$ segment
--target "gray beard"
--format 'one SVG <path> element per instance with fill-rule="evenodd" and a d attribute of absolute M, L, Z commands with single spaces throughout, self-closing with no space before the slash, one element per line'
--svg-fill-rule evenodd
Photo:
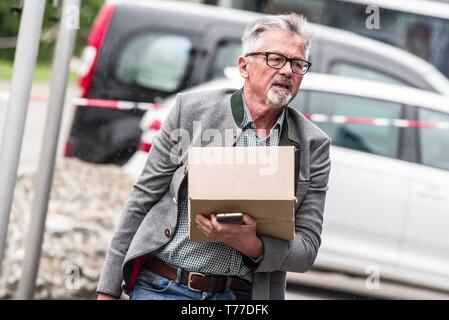
<path fill-rule="evenodd" d="M 285 106 L 286 105 L 291 101 L 292 95 L 290 91 L 282 92 L 274 92 L 271 87 L 267 95 L 267 100 L 269 104 L 274 106 L 277 107 Z"/>

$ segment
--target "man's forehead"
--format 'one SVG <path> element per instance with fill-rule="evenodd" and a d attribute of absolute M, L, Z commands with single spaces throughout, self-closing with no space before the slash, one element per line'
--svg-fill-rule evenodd
<path fill-rule="evenodd" d="M 261 49 L 262 47 L 264 51 L 272 52 L 281 53 L 280 49 L 285 46 L 287 48 L 292 49 L 291 44 L 285 44 L 285 38 L 290 38 L 295 44 L 298 50 L 304 53 L 305 47 L 304 40 L 298 35 L 291 32 L 286 31 L 282 30 L 267 30 L 264 33 Z M 279 38 L 282 37 L 283 39 Z"/>
<path fill-rule="evenodd" d="M 277 39 L 281 36 L 282 37 L 288 37 L 295 38 L 293 39 L 302 42 L 303 40 L 299 35 L 291 31 L 286 31 L 286 30 L 271 28 L 273 29 L 268 29 L 263 32 L 263 37 L 265 38 L 269 37 L 268 38 L 272 37 Z"/>

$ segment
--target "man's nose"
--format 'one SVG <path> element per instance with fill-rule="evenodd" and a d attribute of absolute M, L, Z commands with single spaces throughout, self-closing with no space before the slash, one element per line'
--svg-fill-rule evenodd
<path fill-rule="evenodd" d="M 283 67 L 281 68 L 279 72 L 282 74 L 289 74 L 291 75 L 293 73 L 292 68 L 292 63 L 291 61 L 287 61 Z"/>

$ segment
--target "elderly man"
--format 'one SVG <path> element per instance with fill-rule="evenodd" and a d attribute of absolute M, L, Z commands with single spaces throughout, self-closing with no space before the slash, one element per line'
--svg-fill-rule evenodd
<path fill-rule="evenodd" d="M 295 14 L 262 17 L 246 27 L 242 40 L 243 51 L 238 60 L 239 69 L 244 81 L 243 88 L 235 92 L 224 90 L 179 94 L 175 105 L 154 142 L 145 167 L 126 204 L 106 257 L 98 289 L 99 299 L 112 299 L 120 297 L 123 289 L 134 299 L 283 299 L 285 295 L 286 271 L 306 272 L 314 263 L 320 244 L 325 198 L 330 167 L 329 150 L 330 140 L 324 133 L 288 104 L 297 94 L 303 77 L 311 65 L 307 60 L 311 37 L 303 17 Z M 220 242 L 200 243 L 189 241 L 188 229 L 186 153 L 178 152 L 177 161 L 173 161 L 173 150 L 179 150 L 180 139 L 174 135 L 181 130 L 190 134 L 189 144 L 195 146 L 248 146 L 295 146 L 295 191 L 297 201 L 295 207 L 295 238 L 291 242 L 257 233 L 255 220 L 245 213 L 243 225 L 220 224 L 214 216 L 198 215 L 195 223 L 205 235 Z M 201 120 L 201 130 L 216 129 L 225 135 L 225 131 L 233 130 L 235 139 L 216 139 L 222 141 L 205 141 L 195 132 L 193 122 Z"/>

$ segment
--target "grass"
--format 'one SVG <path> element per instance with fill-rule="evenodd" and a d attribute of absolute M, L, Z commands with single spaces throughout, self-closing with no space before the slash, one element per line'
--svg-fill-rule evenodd
<path fill-rule="evenodd" d="M 33 81 L 38 82 L 51 82 L 51 65 L 47 64 L 37 64 L 33 76 Z M 0 80 L 5 81 L 11 81 L 13 68 L 13 63 L 8 61 L 0 61 Z M 70 72 L 69 77 L 69 84 L 76 84 L 77 80 L 77 76 L 75 72 Z"/>

